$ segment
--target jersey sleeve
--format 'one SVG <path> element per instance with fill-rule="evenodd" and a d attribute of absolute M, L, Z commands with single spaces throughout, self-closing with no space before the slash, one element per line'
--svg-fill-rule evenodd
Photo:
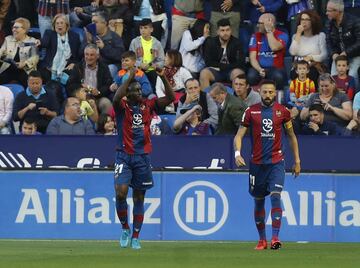
<path fill-rule="evenodd" d="M 283 106 L 284 122 L 285 123 L 289 121 L 291 121 L 291 114 L 289 110 L 284 106 Z"/>
<path fill-rule="evenodd" d="M 251 37 L 249 44 L 249 52 L 253 51 L 257 51 L 257 47 L 256 34 L 253 34 Z"/>
<path fill-rule="evenodd" d="M 151 99 L 146 99 L 146 101 L 145 101 L 147 106 L 149 107 L 151 111 L 154 111 L 155 110 L 156 102 L 157 98 L 153 98 Z"/>
<path fill-rule="evenodd" d="M 250 126 L 251 116 L 250 107 L 248 107 L 245 111 L 242 118 L 241 125 L 245 127 L 249 127 Z"/>

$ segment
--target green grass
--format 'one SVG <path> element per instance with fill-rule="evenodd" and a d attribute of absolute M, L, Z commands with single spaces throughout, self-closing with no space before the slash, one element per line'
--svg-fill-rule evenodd
<path fill-rule="evenodd" d="M 233 267 L 270 268 L 274 267 L 281 268 L 292 268 L 296 267 L 307 268 L 314 267 L 318 268 L 327 267 L 353 268 L 359 267 L 360 259 L 360 244 L 350 243 L 309 243 L 305 244 L 291 243 L 284 243 L 284 247 L 277 251 L 270 250 L 258 251 L 253 250 L 254 243 L 234 242 L 153 242 L 142 241 L 142 250 L 121 249 L 116 241 L 54 241 L 0 240 L 0 268 L 25 267 L 47 268 L 58 267 L 87 267 L 120 267 L 124 268 L 151 267 L 159 268 L 164 267 L 170 268 L 177 267 L 187 268 L 196 267 L 211 267 L 224 268 Z"/>

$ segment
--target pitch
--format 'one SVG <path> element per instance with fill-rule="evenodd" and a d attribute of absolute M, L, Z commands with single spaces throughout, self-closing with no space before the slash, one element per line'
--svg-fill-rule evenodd
<path fill-rule="evenodd" d="M 168 268 L 179 267 L 184 268 L 201 267 L 212 268 L 210 267 L 225 268 L 231 267 L 272 268 L 291 267 L 312 268 L 333 267 L 350 268 L 358 267 L 360 260 L 360 243 L 298 243 L 284 242 L 284 247 L 277 251 L 272 250 L 254 251 L 255 242 L 178 242 L 158 242 L 142 241 L 143 248 L 139 250 L 132 250 L 131 248 L 121 249 L 116 241 L 80 241 L 50 240 L 46 241 L 36 240 L 0 240 L 0 268 L 25 267 L 48 268 L 59 267 L 87 267 L 128 267 L 135 268 L 140 267 L 144 268 L 149 267 L 159 268 L 164 267 Z"/>

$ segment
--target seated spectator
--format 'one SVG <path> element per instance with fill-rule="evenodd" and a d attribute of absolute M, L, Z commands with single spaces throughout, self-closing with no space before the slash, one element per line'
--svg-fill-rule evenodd
<path fill-rule="evenodd" d="M 339 135 L 338 131 L 337 126 L 335 123 L 328 121 L 325 120 L 324 109 L 322 105 L 320 104 L 314 104 L 309 107 L 309 120 L 304 126 L 302 130 L 301 134 L 306 135 Z"/>
<path fill-rule="evenodd" d="M 297 29 L 296 33 L 292 37 L 292 41 L 289 50 L 290 54 L 294 57 L 294 61 L 304 60 L 310 63 L 310 67 L 309 78 L 313 81 L 317 81 L 319 74 L 326 71 L 324 62 L 327 58 L 327 54 L 326 37 L 325 33 L 321 32 L 322 28 L 321 23 L 321 19 L 317 12 L 313 10 L 306 10 L 297 15 Z M 291 79 L 295 79 L 297 75 L 294 68 L 291 72 Z"/>
<path fill-rule="evenodd" d="M 349 69 L 348 61 L 347 57 L 343 55 L 339 55 L 335 60 L 337 75 L 332 76 L 336 82 L 336 86 L 339 91 L 344 93 L 348 95 L 349 99 L 352 101 L 354 97 L 356 89 L 354 77 L 351 76 L 347 74 L 347 73 Z"/>
<path fill-rule="evenodd" d="M 351 120 L 347 126 L 346 127 L 345 135 L 351 135 L 351 134 L 353 130 L 357 130 L 356 132 L 359 136 L 360 134 L 360 92 L 357 92 L 354 98 L 353 105 L 353 115 Z"/>
<path fill-rule="evenodd" d="M 21 135 L 40 135 L 43 133 L 38 132 L 37 129 L 36 121 L 32 118 L 31 117 L 27 117 L 23 120 L 22 129 L 21 127 L 21 132 L 18 133 Z"/>
<path fill-rule="evenodd" d="M 327 9 L 326 13 L 329 20 L 327 35 L 327 44 L 330 49 L 330 53 L 332 60 L 331 74 L 335 76 L 336 72 L 335 59 L 340 55 L 346 55 L 349 61 L 349 75 L 355 77 L 356 89 L 359 85 L 359 79 L 357 74 L 360 67 L 360 19 L 344 12 L 344 4 L 343 0 L 329 0 L 327 4 Z"/>
<path fill-rule="evenodd" d="M 31 71 L 36 70 L 37 64 L 39 60 L 39 56 L 35 45 L 36 39 L 27 35 L 31 23 L 25 18 L 16 19 L 12 28 L 13 35 L 7 36 L 0 49 L 0 62 L 2 63 L 0 67 L 0 84 L 10 83 L 8 82 L 16 81 L 24 87 L 26 87 L 28 75 Z"/>
<path fill-rule="evenodd" d="M 75 91 L 74 97 L 76 97 L 80 102 L 81 116 L 85 122 L 89 118 L 91 119 L 94 124 L 98 121 L 98 112 L 95 101 L 91 96 L 91 92 L 89 92 L 90 97 L 88 99 L 86 89 L 81 87 L 76 90 Z"/>
<path fill-rule="evenodd" d="M 152 91 L 151 85 L 147 77 L 143 71 L 135 66 L 136 64 L 136 54 L 132 51 L 127 51 L 123 53 L 122 58 L 122 68 L 118 73 L 114 80 L 114 82 L 110 87 L 111 92 L 116 92 L 117 88 L 123 84 L 128 78 L 130 74 L 130 70 L 134 69 L 135 67 L 135 80 L 141 84 L 142 92 L 142 96 L 146 98 L 153 94 L 153 89 Z"/>
<path fill-rule="evenodd" d="M 183 114 L 176 118 L 175 123 L 174 121 L 173 129 L 175 133 L 185 135 L 210 135 L 211 133 L 210 126 L 208 123 L 204 122 L 201 121 L 201 115 L 202 107 L 198 104 L 189 109 L 189 110 L 184 109 L 181 111 Z"/>
<path fill-rule="evenodd" d="M 46 49 L 46 54 L 41 66 L 41 71 L 45 82 L 52 80 L 60 83 L 65 86 L 69 77 L 68 73 L 72 70 L 74 66 L 80 59 L 80 39 L 78 34 L 70 30 L 70 24 L 67 16 L 63 14 L 57 14 L 54 18 L 52 24 L 53 30 L 46 30 L 40 42 L 41 47 Z"/>
<path fill-rule="evenodd" d="M 232 83 L 232 87 L 234 91 L 234 95 L 241 99 L 246 105 L 248 107 L 249 107 L 260 102 L 261 102 L 261 98 L 260 94 L 252 89 L 246 79 L 246 75 L 244 74 L 240 74 L 233 79 Z"/>
<path fill-rule="evenodd" d="M 305 106 L 301 111 L 300 116 L 301 120 L 305 121 L 309 115 L 309 107 L 314 104 L 321 104 L 325 111 L 325 120 L 335 123 L 340 127 L 344 127 L 348 124 L 352 117 L 352 111 L 351 102 L 346 94 L 338 91 L 336 88 L 336 83 L 330 74 L 326 73 L 319 76 L 319 81 L 318 81 L 320 89 L 318 93 L 315 93 L 311 95 Z"/>
<path fill-rule="evenodd" d="M 51 119 L 57 116 L 59 109 L 57 100 L 54 94 L 43 87 L 41 73 L 38 71 L 33 71 L 29 73 L 28 82 L 28 86 L 25 91 L 19 93 L 16 98 L 14 102 L 13 111 L 13 121 L 20 121 L 20 129 L 22 128 L 22 124 L 25 117 L 32 117 L 35 121 L 37 126 L 37 130 L 42 133 L 45 133 L 47 127 Z"/>
<path fill-rule="evenodd" d="M 81 116 L 80 101 L 76 98 L 70 97 L 66 99 L 65 104 L 64 114 L 56 117 L 52 119 L 47 128 L 46 134 L 53 135 L 91 135 L 95 133 L 93 126 L 89 120 L 84 120 Z"/>
<path fill-rule="evenodd" d="M 289 89 L 290 91 L 290 100 L 288 104 L 292 108 L 291 113 L 292 119 L 298 116 L 299 112 L 305 105 L 309 98 L 311 94 L 316 92 L 315 83 L 307 77 L 310 70 L 310 66 L 308 62 L 304 60 L 295 62 L 295 69 L 297 74 L 297 78 L 291 81 Z"/>
<path fill-rule="evenodd" d="M 182 67 L 183 63 L 181 54 L 176 50 L 168 50 L 165 55 L 165 62 L 164 73 L 172 88 L 175 94 L 175 101 L 170 105 L 165 108 L 165 111 L 171 113 L 175 113 L 176 111 L 178 100 L 184 95 L 185 91 L 185 83 L 188 79 L 193 78 L 191 74 L 186 68 Z M 165 96 L 165 87 L 161 79 L 158 76 L 156 84 L 156 94 L 159 98 Z"/>
<path fill-rule="evenodd" d="M 219 83 L 216 83 L 211 86 L 210 95 L 214 101 L 218 106 L 218 123 L 217 127 L 215 131 L 215 135 L 235 135 L 237 132 L 240 124 L 242 120 L 243 115 L 247 107 L 245 103 L 241 99 L 229 94 L 227 90 L 223 84 Z"/>
<path fill-rule="evenodd" d="M 276 23 L 276 19 L 274 15 L 266 13 L 261 15 L 258 22 L 258 31 L 252 35 L 249 46 L 249 54 L 251 67 L 249 70 L 247 75 L 249 83 L 251 86 L 259 84 L 260 81 L 265 78 L 275 81 L 278 89 L 282 90 L 287 81 L 287 75 L 284 66 L 284 57 L 286 52 L 286 48 L 288 40 L 288 35 L 275 28 Z"/>
<path fill-rule="evenodd" d="M 210 96 L 210 95 L 203 91 L 201 91 L 199 81 L 193 78 L 189 78 L 185 83 L 185 95 L 181 97 L 178 103 L 178 107 L 176 113 L 177 118 L 185 112 L 182 112 L 183 109 L 188 110 L 194 106 L 198 104 L 202 107 L 201 114 L 201 121 L 210 124 L 211 128 L 215 130 L 218 122 L 218 118 L 217 107 L 214 101 Z"/>
<path fill-rule="evenodd" d="M 218 28 L 218 36 L 211 38 L 209 38 L 205 44 L 204 51 L 204 58 L 207 68 L 203 69 L 200 74 L 200 82 L 202 90 L 209 87 L 211 82 L 218 82 L 231 81 L 236 76 L 244 72 L 245 67 L 244 66 L 245 57 L 243 54 L 242 46 L 240 40 L 232 36 L 229 19 L 222 19 L 217 22 Z"/>
<path fill-rule="evenodd" d="M 151 19 L 143 19 L 140 24 L 140 36 L 134 38 L 131 42 L 129 50 L 135 52 L 136 56 L 136 66 L 141 69 L 145 72 L 153 88 L 155 88 L 157 77 L 155 69 L 158 68 L 162 68 L 164 65 L 164 51 L 162 46 L 160 42 L 156 38 L 152 36 L 153 28 Z"/>
<path fill-rule="evenodd" d="M 80 63 L 76 64 L 70 74 L 66 89 L 68 96 L 73 96 L 76 89 L 82 87 L 87 89 L 87 93 L 96 100 L 97 105 L 98 109 L 101 113 L 106 113 L 110 109 L 112 105 L 111 100 L 112 97 L 109 88 L 112 82 L 112 78 L 108 67 L 103 61 L 99 59 L 100 55 L 99 49 L 96 45 L 92 44 L 88 44 L 84 50 L 84 59 Z"/>
<path fill-rule="evenodd" d="M 100 53 L 100 58 L 105 64 L 109 65 L 109 69 L 111 74 L 114 79 L 120 67 L 121 59 L 121 55 L 125 50 L 122 38 L 118 34 L 113 31 L 111 31 L 108 25 L 108 18 L 106 12 L 98 12 L 92 14 L 92 23 L 96 24 L 96 36 L 94 36 L 86 30 L 86 37 L 85 46 L 92 43 L 97 45 L 99 49 Z"/>
<path fill-rule="evenodd" d="M 13 108 L 14 96 L 12 92 L 9 88 L 0 85 L 0 133 L 1 135 L 5 134 L 9 134 L 11 133 L 11 129 L 10 124 L 12 120 L 12 112 Z"/>
<path fill-rule="evenodd" d="M 205 67 L 205 63 L 203 57 L 203 47 L 205 40 L 209 37 L 210 31 L 210 27 L 209 22 L 204 20 L 198 19 L 190 29 L 185 31 L 182 37 L 179 51 L 182 55 L 183 62 L 183 66 L 189 70 L 195 78 L 199 79 L 200 71 Z"/>
<path fill-rule="evenodd" d="M 115 123 L 113 119 L 110 115 L 106 114 L 100 114 L 97 124 L 97 132 L 98 134 L 107 135 L 115 135 L 116 133 Z"/>

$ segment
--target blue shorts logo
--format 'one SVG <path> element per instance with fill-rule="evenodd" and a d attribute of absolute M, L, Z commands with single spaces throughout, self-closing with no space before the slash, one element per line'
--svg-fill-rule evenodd
<path fill-rule="evenodd" d="M 175 197 L 173 207 L 173 211 L 176 222 L 183 230 L 190 234 L 200 236 L 209 235 L 216 232 L 223 226 L 227 219 L 229 210 L 228 200 L 223 190 L 215 184 L 207 181 L 194 181 L 183 186 L 178 192 Z"/>

